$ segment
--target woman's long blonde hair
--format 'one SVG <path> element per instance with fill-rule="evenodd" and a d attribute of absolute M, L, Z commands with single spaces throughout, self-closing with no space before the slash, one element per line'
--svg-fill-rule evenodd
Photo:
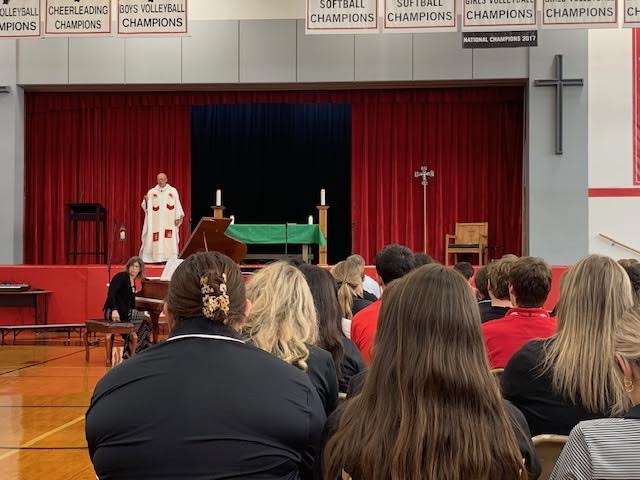
<path fill-rule="evenodd" d="M 324 451 L 324 480 L 338 479 L 343 469 L 355 480 L 521 480 L 527 478 L 511 421 L 508 416 L 496 382 L 490 371 L 481 331 L 478 306 L 463 276 L 441 265 L 431 264 L 415 270 L 391 285 L 384 291 L 372 365 L 360 394 L 347 401 L 336 432 L 329 440 Z"/>
<path fill-rule="evenodd" d="M 581 405 L 592 413 L 608 414 L 614 406 L 625 402 L 625 393 L 616 371 L 614 344 L 614 332 L 618 321 L 633 302 L 630 281 L 624 269 L 611 258 L 599 255 L 591 255 L 582 259 L 567 271 L 562 280 L 560 296 L 557 312 L 557 332 L 544 346 L 543 372 L 551 372 L 553 388 L 572 402 Z"/>
<path fill-rule="evenodd" d="M 318 327 L 313 297 L 303 274 L 296 268 L 284 262 L 275 262 L 262 269 L 248 282 L 246 295 L 253 305 L 244 328 L 244 332 L 249 341 L 259 348 L 270 353 L 286 362 L 306 371 L 309 354 L 308 346 L 316 343 L 318 336 Z"/>
<path fill-rule="evenodd" d="M 364 270 L 361 265 L 351 260 L 346 260 L 340 262 L 335 265 L 331 272 L 337 281 L 338 287 L 338 301 L 344 318 L 349 319 L 353 318 L 352 310 L 354 297 L 362 297 L 363 293 L 363 280 Z"/>
<path fill-rule="evenodd" d="M 640 305 L 637 305 L 626 311 L 618 322 L 615 332 L 614 339 L 614 346 L 615 352 L 619 354 L 631 363 L 635 363 L 635 365 L 640 365 Z M 626 413 L 631 406 L 631 402 L 626 394 L 623 400 L 615 405 L 613 413 L 616 415 L 622 415 Z M 621 383 L 623 382 L 623 375 L 620 369 L 616 367 L 616 373 Z"/>

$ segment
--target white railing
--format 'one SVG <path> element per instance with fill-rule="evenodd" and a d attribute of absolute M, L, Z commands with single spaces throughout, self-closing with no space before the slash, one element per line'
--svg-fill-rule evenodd
<path fill-rule="evenodd" d="M 640 250 L 636 249 L 625 244 L 613 238 L 603 234 L 599 233 L 598 236 L 606 240 L 612 244 L 620 247 L 632 252 L 637 255 L 640 255 Z"/>

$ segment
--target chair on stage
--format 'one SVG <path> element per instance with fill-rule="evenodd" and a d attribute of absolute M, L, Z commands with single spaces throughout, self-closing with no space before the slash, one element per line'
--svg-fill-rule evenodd
<path fill-rule="evenodd" d="M 445 251 L 446 257 L 445 264 L 449 266 L 450 255 L 454 254 L 454 263 L 458 263 L 458 254 L 467 253 L 478 255 L 478 265 L 482 266 L 485 262 L 488 234 L 488 221 L 481 223 L 456 223 L 455 231 L 455 235 L 447 234 L 445 240 Z"/>

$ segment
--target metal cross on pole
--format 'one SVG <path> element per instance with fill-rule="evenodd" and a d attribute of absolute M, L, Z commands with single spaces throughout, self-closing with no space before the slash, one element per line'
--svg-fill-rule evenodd
<path fill-rule="evenodd" d="M 424 253 L 428 253 L 427 221 L 427 210 L 426 199 L 427 199 L 426 192 L 427 194 L 426 188 L 428 184 L 428 177 L 434 177 L 435 175 L 433 170 L 428 170 L 427 166 L 421 166 L 420 170 L 414 172 L 414 178 L 421 177 L 421 184 L 423 188 L 423 239 Z"/>
<path fill-rule="evenodd" d="M 555 87 L 556 91 L 556 96 L 555 100 L 556 106 L 555 115 L 556 119 L 555 144 L 555 151 L 556 155 L 563 155 L 563 88 L 566 86 L 584 86 L 583 79 L 563 79 L 563 56 L 559 54 L 555 56 L 555 78 L 546 80 L 535 80 L 534 85 L 537 87 Z"/>

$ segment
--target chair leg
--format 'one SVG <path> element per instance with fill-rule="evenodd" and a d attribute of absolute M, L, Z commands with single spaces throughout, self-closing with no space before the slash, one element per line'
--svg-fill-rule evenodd
<path fill-rule="evenodd" d="M 112 356 L 114 340 L 113 334 L 107 333 L 105 336 L 106 359 L 106 366 L 111 368 L 112 364 Z"/>
<path fill-rule="evenodd" d="M 137 348 L 138 341 L 138 337 L 136 333 L 134 332 L 132 332 L 130 341 L 131 343 L 131 357 L 134 356 Z"/>

